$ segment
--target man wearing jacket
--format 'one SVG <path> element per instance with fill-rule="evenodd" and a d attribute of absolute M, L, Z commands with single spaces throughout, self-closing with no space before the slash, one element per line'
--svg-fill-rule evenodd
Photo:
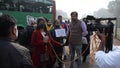
<path fill-rule="evenodd" d="M 78 19 L 78 13 L 75 11 L 71 13 L 71 21 L 69 35 L 69 44 L 70 50 L 71 60 L 74 60 L 75 55 L 75 51 L 76 52 L 78 59 L 77 60 L 77 64 L 78 68 L 82 68 L 81 56 L 82 44 L 82 36 L 86 36 L 87 34 L 86 24 L 83 22 L 79 20 Z M 71 68 L 73 68 L 73 61 L 71 64 Z"/>
<path fill-rule="evenodd" d="M 0 35 L 0 68 L 33 68 L 32 62 L 31 59 L 29 52 L 30 51 L 26 48 L 16 43 L 13 42 L 16 40 L 16 39 L 18 35 L 18 31 L 17 29 L 16 22 L 15 18 L 9 15 L 4 14 L 0 16 L 0 32 L 1 30 Z"/>

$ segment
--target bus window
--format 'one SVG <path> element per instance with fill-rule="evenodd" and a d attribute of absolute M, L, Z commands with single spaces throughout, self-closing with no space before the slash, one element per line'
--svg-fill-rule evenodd
<path fill-rule="evenodd" d="M 52 21 L 56 19 L 56 9 L 55 5 L 56 7 L 55 1 L 51 0 L 0 0 L 0 13 L 5 14 L 9 14 L 15 17 L 17 21 L 17 25 L 21 26 L 24 27 L 22 26 L 26 27 L 27 23 L 27 16 L 31 16 L 35 18 L 42 17 L 40 16 L 45 17 L 52 20 Z"/>
<path fill-rule="evenodd" d="M 38 0 L 12 0 L 6 1 L 8 0 L 2 0 L 0 3 L 0 10 L 4 10 L 15 11 L 28 12 L 32 12 L 45 13 L 51 13 L 52 11 L 53 1 L 47 0 L 42 1 Z"/>

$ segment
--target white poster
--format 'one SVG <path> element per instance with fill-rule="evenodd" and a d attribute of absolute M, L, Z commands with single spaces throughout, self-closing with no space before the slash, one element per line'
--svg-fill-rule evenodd
<path fill-rule="evenodd" d="M 66 35 L 65 29 L 55 29 L 56 38 L 57 37 L 65 37 Z"/>

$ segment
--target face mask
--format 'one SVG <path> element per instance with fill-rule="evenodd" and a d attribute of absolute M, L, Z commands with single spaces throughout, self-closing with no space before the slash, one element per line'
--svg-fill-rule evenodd
<path fill-rule="evenodd" d="M 46 29 L 46 25 L 44 24 L 39 24 L 37 27 L 38 31 L 40 29 Z"/>
<path fill-rule="evenodd" d="M 17 26 L 15 26 L 16 32 L 16 38 L 18 38 L 18 31 Z"/>
<path fill-rule="evenodd" d="M 45 25 L 44 24 L 40 24 L 37 26 L 39 29 L 43 29 Z"/>
<path fill-rule="evenodd" d="M 50 27 L 52 25 L 50 24 L 46 24 Z"/>

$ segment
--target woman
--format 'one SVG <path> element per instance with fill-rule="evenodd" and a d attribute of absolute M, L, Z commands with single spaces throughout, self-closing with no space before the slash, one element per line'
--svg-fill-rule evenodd
<path fill-rule="evenodd" d="M 53 68 L 54 56 L 51 44 L 58 45 L 56 46 L 61 46 L 61 44 L 57 42 L 52 39 L 47 31 L 44 23 L 41 23 L 40 20 L 37 24 L 37 29 L 35 30 L 34 31 L 32 35 L 32 40 L 31 40 L 33 47 L 33 52 L 32 57 L 33 63 L 36 68 L 45 68 L 43 67 L 49 68 Z"/>

